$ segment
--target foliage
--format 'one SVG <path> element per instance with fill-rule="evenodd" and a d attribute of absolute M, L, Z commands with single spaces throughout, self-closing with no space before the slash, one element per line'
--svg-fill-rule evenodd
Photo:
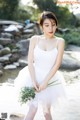
<path fill-rule="evenodd" d="M 0 0 L 0 19 L 7 19 L 11 20 L 15 17 L 14 16 L 16 13 L 17 7 L 18 9 L 19 0 Z"/>
<path fill-rule="evenodd" d="M 29 18 L 30 18 L 31 14 L 25 10 L 23 9 L 18 9 L 16 12 L 15 16 L 14 17 L 15 20 L 24 21 Z M 16 15 L 17 15 L 17 16 L 16 17 Z"/>
<path fill-rule="evenodd" d="M 71 30 L 70 33 L 66 33 L 62 35 L 65 40 L 67 44 L 72 44 L 80 46 L 80 32 L 73 30 Z"/>
<path fill-rule="evenodd" d="M 35 88 L 33 87 L 23 87 L 20 92 L 20 96 L 19 99 L 22 104 L 27 102 L 28 101 L 29 101 L 35 98 L 36 92 Z M 60 84 L 61 83 L 56 83 L 56 81 L 57 80 L 53 81 L 47 84 L 49 85 L 46 87 L 50 87 L 51 86 Z"/>
<path fill-rule="evenodd" d="M 67 7 L 61 7 L 57 6 L 57 5 L 56 1 L 50 0 L 33 0 L 34 3 L 37 4 L 38 7 L 41 12 L 44 11 L 51 11 L 55 13 L 57 17 L 59 22 L 59 26 L 65 27 L 67 25 L 69 28 L 71 25 L 75 25 L 76 24 L 76 20 L 75 16 L 71 13 L 69 11 Z"/>
<path fill-rule="evenodd" d="M 79 28 L 75 29 L 77 28 L 70 29 L 70 32 L 61 34 L 56 32 L 55 35 L 64 39 L 65 41 L 65 48 L 66 48 L 68 44 L 72 44 L 75 45 L 80 46 L 80 26 Z"/>
<path fill-rule="evenodd" d="M 76 24 L 76 17 L 71 13 L 69 11 L 67 7 L 59 7 L 58 12 L 57 10 L 56 15 L 60 24 L 61 24 L 60 27 L 69 27 L 70 29 L 71 26 L 75 26 Z"/>
<path fill-rule="evenodd" d="M 19 15 L 24 17 L 20 17 L 21 20 L 23 19 L 23 20 L 30 19 L 31 21 L 37 21 L 38 17 L 37 17 L 40 12 L 39 9 L 36 10 L 37 9 L 31 6 L 28 6 L 28 5 L 27 6 L 21 6 L 19 11 L 18 14 L 20 13 L 20 10 L 22 11 L 21 15 Z M 24 12 L 23 12 L 24 11 Z M 23 14 L 24 13 L 24 14 Z"/>
<path fill-rule="evenodd" d="M 31 14 L 30 19 L 33 21 L 37 21 L 38 19 L 38 15 L 39 17 L 40 10 L 31 6 L 27 6 L 26 8 L 29 14 L 30 12 Z"/>
<path fill-rule="evenodd" d="M 42 11 L 52 11 L 56 12 L 56 11 L 58 8 L 58 6 L 56 6 L 56 2 L 53 2 L 53 0 L 33 0 L 34 3 L 37 4 L 38 8 Z"/>
<path fill-rule="evenodd" d="M 20 96 L 20 101 L 22 104 L 27 102 L 28 101 L 32 99 L 34 99 L 35 95 L 35 89 L 32 87 L 24 87 L 21 89 Z"/>

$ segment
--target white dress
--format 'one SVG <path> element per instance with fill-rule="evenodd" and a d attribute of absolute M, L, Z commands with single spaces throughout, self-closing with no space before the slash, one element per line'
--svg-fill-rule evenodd
<path fill-rule="evenodd" d="M 40 46 L 36 45 L 34 49 L 34 65 L 36 77 L 36 81 L 37 79 L 38 83 L 41 83 L 49 72 L 54 65 L 57 57 L 58 51 L 58 49 L 56 47 L 49 51 L 45 51 L 38 47 Z M 45 104 L 53 104 L 53 106 L 58 99 L 59 101 L 59 98 L 64 98 L 65 96 L 64 79 L 61 73 L 59 72 L 61 71 L 57 71 L 56 73 L 49 82 L 55 81 L 55 84 L 52 86 L 48 87 L 40 92 L 36 94 L 36 96 L 34 100 L 33 99 L 33 103 L 36 107 L 38 103 L 39 102 L 40 102 L 44 105 Z M 32 83 L 30 75 L 28 68 L 28 66 L 24 67 L 19 73 L 18 76 L 15 80 L 15 84 L 17 91 L 18 93 L 22 87 L 27 86 L 33 86 Z"/>

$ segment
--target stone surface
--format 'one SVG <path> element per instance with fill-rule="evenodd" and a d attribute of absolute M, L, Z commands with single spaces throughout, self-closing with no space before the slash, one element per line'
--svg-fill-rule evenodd
<path fill-rule="evenodd" d="M 6 47 L 0 50 L 0 56 L 7 55 L 5 54 L 10 54 L 11 52 L 10 48 L 8 47 Z"/>
<path fill-rule="evenodd" d="M 28 64 L 27 60 L 25 60 L 19 59 L 19 62 L 18 60 L 20 67 L 24 67 L 28 65 Z"/>
<path fill-rule="evenodd" d="M 4 68 L 5 70 L 8 69 L 16 69 L 18 67 L 16 65 L 12 64 L 8 65 L 7 64 Z"/>
<path fill-rule="evenodd" d="M 29 39 L 25 39 L 20 41 L 15 45 L 18 47 L 19 47 L 19 52 L 20 50 L 21 55 L 26 55 L 27 57 L 28 53 L 29 45 L 30 40 Z"/>
<path fill-rule="evenodd" d="M 66 50 L 71 51 L 79 51 L 80 53 L 80 47 L 75 45 L 68 45 L 66 49 Z"/>
<path fill-rule="evenodd" d="M 1 69 L 0 71 L 0 76 L 2 76 L 3 75 L 3 71 Z"/>
<path fill-rule="evenodd" d="M 62 65 L 61 63 L 61 68 L 71 70 L 75 70 L 80 68 L 80 58 L 79 55 L 80 57 L 80 52 L 76 52 L 75 54 L 75 52 L 71 52 L 67 51 L 68 52 L 65 51 L 63 56 Z"/>
<path fill-rule="evenodd" d="M 6 45 L 11 43 L 13 41 L 9 38 L 0 38 L 0 44 L 2 45 Z"/>

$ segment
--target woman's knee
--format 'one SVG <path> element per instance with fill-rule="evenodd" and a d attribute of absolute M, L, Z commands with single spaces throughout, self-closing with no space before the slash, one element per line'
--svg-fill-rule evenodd
<path fill-rule="evenodd" d="M 32 104 L 31 104 L 27 115 L 26 115 L 24 120 L 32 120 L 34 117 L 37 111 L 37 107 L 36 107 Z"/>
<path fill-rule="evenodd" d="M 30 105 L 30 111 L 33 113 L 31 114 L 35 114 L 37 112 L 38 106 L 36 104 L 36 106 L 33 104 Z"/>
<path fill-rule="evenodd" d="M 45 117 L 49 116 L 51 114 L 50 110 L 45 110 L 47 111 L 43 111 Z"/>
<path fill-rule="evenodd" d="M 49 105 L 43 105 L 43 113 L 46 119 L 47 117 L 48 119 L 48 115 L 49 117 L 51 113 L 51 106 Z"/>

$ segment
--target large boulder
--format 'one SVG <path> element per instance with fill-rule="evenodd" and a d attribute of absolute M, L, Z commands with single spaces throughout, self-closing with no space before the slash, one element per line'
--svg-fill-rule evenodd
<path fill-rule="evenodd" d="M 18 61 L 19 57 L 20 59 L 20 54 L 16 53 L 12 54 L 9 58 L 10 63 L 12 63 Z"/>
<path fill-rule="evenodd" d="M 29 44 L 30 40 L 29 39 L 25 39 L 20 41 L 15 45 L 18 47 L 21 54 L 22 55 L 28 55 Z"/>
<path fill-rule="evenodd" d="M 66 53 L 66 50 L 63 56 L 62 65 L 61 63 L 61 68 L 71 70 L 75 70 L 80 68 L 80 59 L 77 59 L 75 54 L 76 54 L 75 52 L 71 51 L 73 52 L 68 51 L 70 52 L 67 51 Z M 80 56 L 80 53 L 78 53 L 77 52 L 78 56 Z M 73 58 L 73 56 L 74 56 L 74 57 Z"/>
<path fill-rule="evenodd" d="M 6 45 L 11 43 L 13 41 L 9 38 L 0 38 L 0 44 L 2 45 Z"/>
<path fill-rule="evenodd" d="M 6 47 L 0 50 L 0 56 L 1 56 L 11 53 L 11 51 L 9 47 Z"/>
<path fill-rule="evenodd" d="M 1 35 L 2 38 L 11 38 L 12 40 L 13 36 L 11 33 L 2 32 Z"/>
<path fill-rule="evenodd" d="M 66 50 L 69 51 L 79 51 L 80 53 L 80 47 L 75 45 L 71 45 L 71 44 L 67 46 Z"/>
<path fill-rule="evenodd" d="M 17 68 L 16 65 L 10 64 L 11 65 L 7 65 L 3 68 L 6 70 L 9 69 L 16 69 Z"/>
<path fill-rule="evenodd" d="M 9 58 L 11 54 L 7 55 L 5 55 L 1 57 L 0 58 L 0 62 L 4 64 L 7 63 L 5 64 L 9 63 Z"/>

